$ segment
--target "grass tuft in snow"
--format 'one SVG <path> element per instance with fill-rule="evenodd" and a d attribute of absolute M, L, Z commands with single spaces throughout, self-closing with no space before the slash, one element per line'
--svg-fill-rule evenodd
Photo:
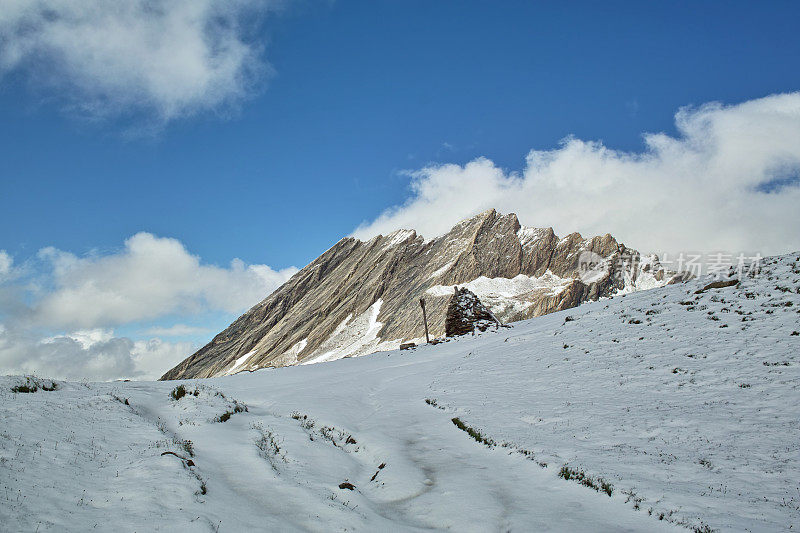
<path fill-rule="evenodd" d="M 170 394 L 173 400 L 177 401 L 184 397 L 186 394 L 186 390 L 185 386 L 182 384 L 177 386 L 172 390 Z"/>
<path fill-rule="evenodd" d="M 289 463 L 286 454 L 276 436 L 271 429 L 265 427 L 260 423 L 254 423 L 249 427 L 257 431 L 258 435 L 255 440 L 255 444 L 259 451 L 259 455 L 268 461 L 276 473 L 279 472 L 277 464 L 279 460 L 285 463 Z"/>
<path fill-rule="evenodd" d="M 190 457 L 194 457 L 195 454 L 193 446 L 193 442 L 190 440 L 185 440 L 175 439 L 174 442 Z"/>
<path fill-rule="evenodd" d="M 199 396 L 199 391 L 196 387 L 193 391 L 190 391 L 182 384 L 177 386 L 171 391 L 170 395 L 173 400 L 177 401 L 189 394 L 196 397 Z"/>
<path fill-rule="evenodd" d="M 604 492 L 610 497 L 613 492 L 613 486 L 602 478 L 594 478 L 588 475 L 582 470 L 572 468 L 567 465 L 563 465 L 558 476 L 566 480 L 573 480 L 583 485 L 593 489 L 599 492 Z"/>
<path fill-rule="evenodd" d="M 492 439 L 483 435 L 480 431 L 467 425 L 457 417 L 450 419 L 456 427 L 465 432 L 478 442 L 487 446 L 492 447 L 496 445 L 495 441 Z"/>
<path fill-rule="evenodd" d="M 307 416 L 296 411 L 290 414 L 292 419 L 296 420 L 307 434 L 310 440 L 314 441 L 316 436 L 328 441 L 334 446 L 348 452 L 352 451 L 357 452 L 360 450 L 360 446 L 348 447 L 348 445 L 356 445 L 359 443 L 352 434 L 348 432 L 332 426 L 322 425 L 317 429 L 315 421 Z"/>
<path fill-rule="evenodd" d="M 115 400 L 126 406 L 130 406 L 130 404 L 128 398 L 124 398 L 120 396 L 113 392 L 112 392 L 108 394 Z"/>
<path fill-rule="evenodd" d="M 216 422 L 224 423 L 230 419 L 232 415 L 249 411 L 246 405 L 234 399 L 234 407 L 230 410 L 226 411 L 215 419 Z"/>
<path fill-rule="evenodd" d="M 304 414 L 303 414 L 296 411 L 291 414 L 291 418 L 295 420 L 300 422 L 301 427 L 309 434 L 310 440 L 313 441 L 313 437 L 310 432 L 315 426 L 315 421 Z"/>
<path fill-rule="evenodd" d="M 34 393 L 41 389 L 44 391 L 54 391 L 58 389 L 58 385 L 56 382 L 49 380 L 44 380 L 34 377 L 29 376 L 25 378 L 25 383 L 11 387 L 11 392 L 16 393 Z"/>
<path fill-rule="evenodd" d="M 431 405 L 429 406 L 435 407 L 442 410 L 445 410 L 445 407 L 439 405 L 436 399 L 426 398 L 425 400 L 426 404 Z"/>
<path fill-rule="evenodd" d="M 623 490 L 622 493 L 627 496 L 625 503 L 629 503 L 629 502 L 633 501 L 633 510 L 640 510 L 640 505 L 644 500 L 643 498 L 638 496 L 631 488 L 627 491 Z"/>

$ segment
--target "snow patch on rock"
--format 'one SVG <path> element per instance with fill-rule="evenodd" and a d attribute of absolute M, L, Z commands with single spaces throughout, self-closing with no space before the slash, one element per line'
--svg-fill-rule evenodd
<path fill-rule="evenodd" d="M 377 320 L 384 300 L 379 299 L 364 312 L 354 318 L 352 313 L 339 325 L 331 335 L 314 353 L 311 358 L 300 364 L 305 365 L 336 360 L 344 358 L 370 354 L 378 351 L 398 349 L 402 340 L 383 341 L 377 336 L 384 324 Z"/>
<path fill-rule="evenodd" d="M 256 350 L 254 349 L 239 357 L 229 369 L 225 371 L 223 375 L 232 375 L 240 371 L 245 370 L 242 367 L 246 360 L 254 354 Z"/>
<path fill-rule="evenodd" d="M 452 267 L 455 262 L 455 260 L 449 262 L 440 268 L 435 271 L 430 275 L 428 279 L 434 279 L 440 276 L 446 272 Z"/>
<path fill-rule="evenodd" d="M 523 246 L 528 243 L 541 239 L 544 235 L 548 233 L 549 229 L 547 228 L 527 227 L 523 226 L 517 231 L 517 235 L 520 243 Z"/>
<path fill-rule="evenodd" d="M 389 249 L 402 243 L 406 241 L 416 235 L 416 232 L 413 230 L 401 229 L 387 235 L 388 242 L 383 247 L 384 250 Z"/>
<path fill-rule="evenodd" d="M 496 297 L 512 298 L 537 290 L 544 289 L 556 294 L 560 292 L 574 280 L 561 278 L 548 271 L 542 277 L 534 277 L 521 274 L 513 278 L 490 278 L 483 276 L 467 283 L 459 284 L 477 295 L 482 301 L 484 297 Z M 454 294 L 454 286 L 437 285 L 428 289 L 425 293 L 435 296 L 450 296 Z"/>

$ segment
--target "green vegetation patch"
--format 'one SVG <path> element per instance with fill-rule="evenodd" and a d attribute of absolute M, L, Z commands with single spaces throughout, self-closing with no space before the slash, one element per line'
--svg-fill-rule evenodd
<path fill-rule="evenodd" d="M 473 439 L 482 444 L 492 447 L 496 445 L 495 441 L 492 439 L 483 435 L 480 431 L 472 427 L 468 426 L 461 420 L 457 416 L 451 419 L 454 425 L 472 437 Z"/>
<path fill-rule="evenodd" d="M 595 478 L 588 475 L 582 470 L 572 468 L 567 465 L 563 465 L 558 476 L 566 480 L 573 480 L 583 485 L 593 489 L 599 492 L 604 492 L 610 497 L 613 492 L 613 486 L 602 478 Z"/>

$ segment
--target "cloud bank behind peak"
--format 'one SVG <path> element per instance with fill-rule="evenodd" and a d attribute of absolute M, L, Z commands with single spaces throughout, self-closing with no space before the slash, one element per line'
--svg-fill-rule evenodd
<path fill-rule="evenodd" d="M 262 264 L 247 264 L 236 258 L 226 267 L 204 263 L 178 240 L 141 232 L 127 238 L 122 249 L 80 256 L 51 247 L 40 250 L 36 257 L 16 265 L 9 253 L 0 250 L 0 373 L 31 373 L 69 379 L 156 378 L 198 348 L 198 342 L 214 331 L 201 325 L 232 313 L 240 313 L 264 298 L 298 271 L 293 267 L 277 270 Z M 192 325 L 175 322 L 187 319 L 201 324 Z M 125 330 L 139 333 L 126 337 Z M 161 337 L 176 337 L 171 342 Z"/>
<path fill-rule="evenodd" d="M 677 137 L 662 133 L 644 134 L 645 149 L 640 152 L 626 152 L 608 148 L 601 142 L 566 137 L 556 149 L 529 151 L 522 172 L 510 172 L 481 157 L 464 165 L 436 164 L 411 172 L 411 195 L 405 203 L 385 210 L 376 220 L 363 223 L 352 235 L 364 239 L 401 228 L 413 228 L 428 239 L 443 234 L 458 221 L 490 208 L 517 213 L 523 225 L 551 226 L 562 235 L 576 230 L 586 235 L 610 233 L 630 245 L 654 252 L 713 251 L 777 253 L 800 250 L 800 92 L 769 96 L 730 106 L 714 103 L 680 109 L 675 116 Z"/>
<path fill-rule="evenodd" d="M 33 322 L 46 327 L 65 329 L 111 327 L 138 321 L 151 320 L 171 314 L 197 314 L 211 309 L 232 313 L 239 312 L 256 303 L 278 287 L 298 270 L 293 267 L 276 271 L 266 265 L 247 265 L 239 259 L 232 260 L 228 268 L 202 264 L 200 258 L 188 252 L 180 241 L 140 232 L 127 239 L 122 250 L 108 255 L 82 257 L 52 248 L 44 248 L 37 256 L 50 266 L 52 290 L 47 291 L 32 308 Z"/>

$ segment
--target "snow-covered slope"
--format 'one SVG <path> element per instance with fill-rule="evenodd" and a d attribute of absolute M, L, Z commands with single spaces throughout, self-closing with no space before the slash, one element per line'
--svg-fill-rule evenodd
<path fill-rule="evenodd" d="M 708 279 L 620 296 L 441 344 L 307 366 L 295 366 L 185 383 L 187 395 L 173 400 L 176 382 L 61 384 L 56 391 L 10 392 L 24 378 L 0 378 L 0 529 L 12 531 L 160 530 L 169 531 L 364 531 L 442 529 L 463 531 L 644 531 L 700 529 L 747 531 L 792 531 L 800 525 L 800 256 L 768 259 L 762 274 L 733 286 L 702 290 Z M 584 471 L 601 491 L 558 477 L 565 464 L 569 473 Z M 610 497 L 603 492 L 602 480 L 614 487 Z"/>

